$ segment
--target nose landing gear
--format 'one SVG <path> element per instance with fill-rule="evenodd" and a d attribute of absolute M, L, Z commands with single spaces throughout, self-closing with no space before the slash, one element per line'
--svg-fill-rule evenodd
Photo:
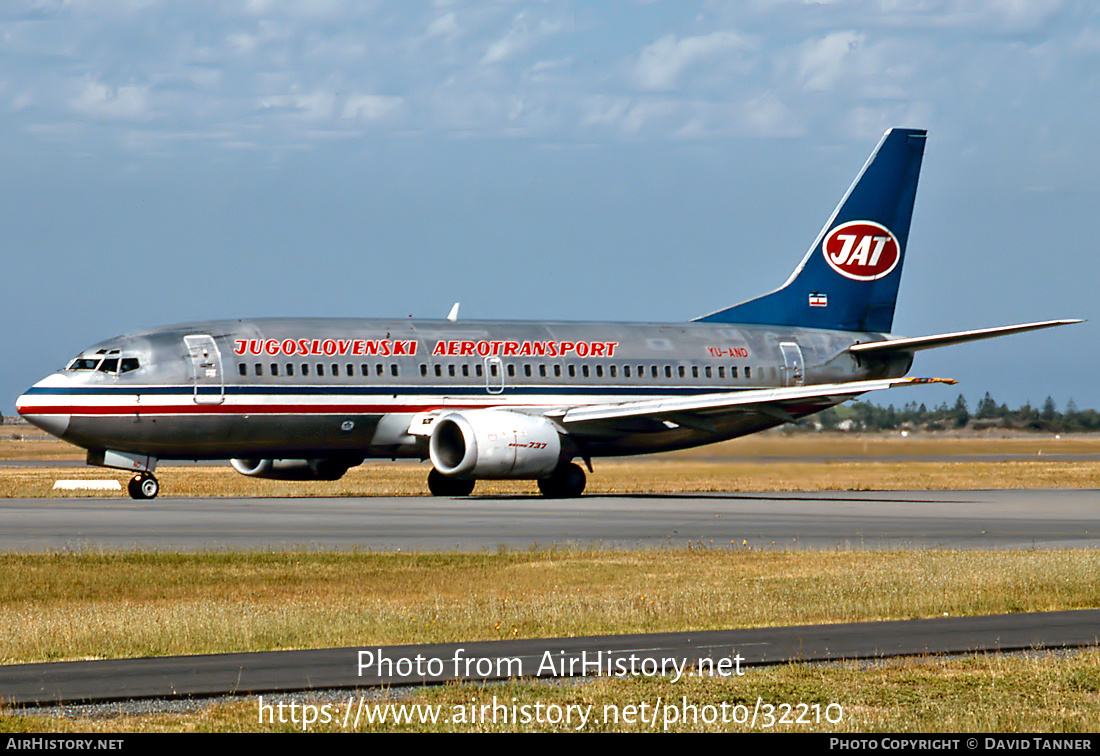
<path fill-rule="evenodd" d="M 136 475 L 128 482 L 128 492 L 131 498 L 136 499 L 152 499 L 156 497 L 159 492 L 159 483 L 155 477 L 151 473 L 145 472 Z"/>

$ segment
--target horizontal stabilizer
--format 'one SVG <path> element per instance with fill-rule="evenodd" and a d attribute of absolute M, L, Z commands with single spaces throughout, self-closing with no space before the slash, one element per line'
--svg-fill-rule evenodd
<path fill-rule="evenodd" d="M 859 343 L 849 347 L 849 351 L 860 356 L 874 356 L 913 352 L 1006 335 L 1083 322 L 1078 319 L 1064 319 L 1008 326 L 910 338 L 893 339 L 875 342 Z"/>

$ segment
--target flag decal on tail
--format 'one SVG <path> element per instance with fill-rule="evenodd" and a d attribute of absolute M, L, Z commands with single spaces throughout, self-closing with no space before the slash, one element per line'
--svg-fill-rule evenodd
<path fill-rule="evenodd" d="M 808 303 L 810 307 L 827 307 L 828 303 L 827 294 L 816 292 L 811 292 L 809 295 L 809 301 Z"/>
<path fill-rule="evenodd" d="M 830 267 L 838 273 L 848 278 L 859 281 L 872 281 L 884 277 L 894 270 L 900 260 L 899 245 L 893 233 L 883 225 L 868 220 L 858 220 L 839 225 L 829 232 L 822 243 L 822 252 Z"/>

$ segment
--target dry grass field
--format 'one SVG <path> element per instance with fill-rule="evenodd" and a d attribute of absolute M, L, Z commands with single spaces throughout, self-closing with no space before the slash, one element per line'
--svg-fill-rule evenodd
<path fill-rule="evenodd" d="M 798 434 L 766 433 L 697 449 L 647 457 L 595 461 L 595 473 L 590 475 L 586 493 L 827 490 L 983 489 L 1031 487 L 1100 488 L 1100 436 L 1087 435 L 993 434 L 987 435 L 917 434 L 908 436 L 879 434 Z M 369 461 L 335 482 L 303 482 L 260 480 L 239 475 L 226 464 L 182 466 L 166 463 L 157 470 L 162 496 L 334 496 L 427 495 L 427 463 Z M 0 497 L 87 496 L 125 496 L 126 472 L 84 466 L 82 450 L 45 436 L 28 434 L 24 440 L 0 439 L 0 459 L 9 463 L 0 469 Z M 53 491 L 56 479 L 118 479 L 124 492 Z M 538 491 L 532 481 L 482 481 L 475 491 L 480 494 L 534 494 Z M 72 466 L 19 466 L 17 462 L 73 462 Z"/>
<path fill-rule="evenodd" d="M 0 636 L 0 663 L 284 649 L 595 635 L 917 618 L 1100 607 L 1100 552 L 1090 550 L 763 552 L 732 547 L 711 548 L 635 550 L 553 548 L 472 553 L 249 553 L 245 554 L 71 553 L 0 555 L 0 624 L 9 630 Z"/>

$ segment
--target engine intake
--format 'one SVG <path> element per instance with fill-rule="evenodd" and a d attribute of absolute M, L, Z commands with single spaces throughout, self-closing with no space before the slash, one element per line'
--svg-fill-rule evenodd
<path fill-rule="evenodd" d="M 547 419 L 511 411 L 486 409 L 451 413 L 436 420 L 429 442 L 429 456 L 435 469 L 447 476 L 471 479 L 494 478 L 534 479 L 547 476 L 557 467 L 562 457 L 562 435 L 554 424 Z"/>

